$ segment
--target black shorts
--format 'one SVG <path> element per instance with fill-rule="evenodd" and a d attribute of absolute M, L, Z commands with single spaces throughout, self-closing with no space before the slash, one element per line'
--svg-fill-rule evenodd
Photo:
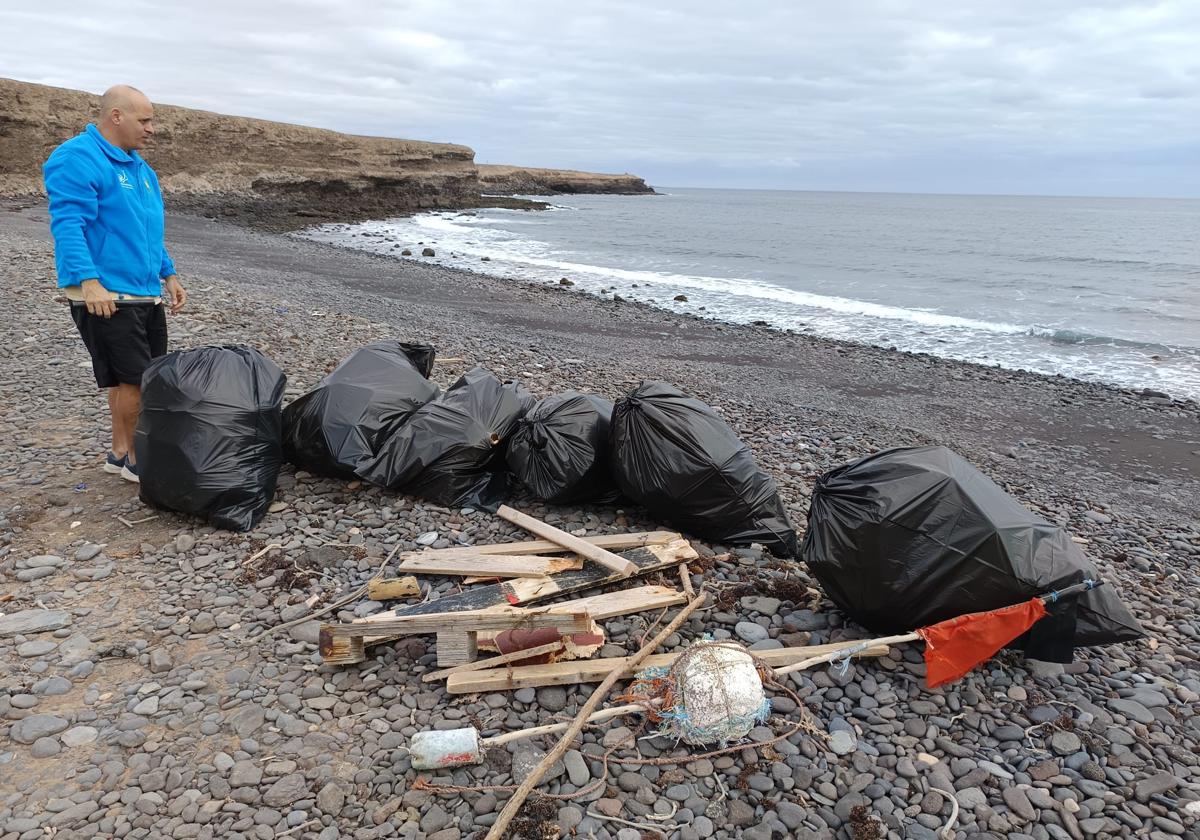
<path fill-rule="evenodd" d="M 167 330 L 165 305 L 148 302 L 118 302 L 113 316 L 109 318 L 91 315 L 83 302 L 71 302 L 70 307 L 72 316 L 91 356 L 94 374 L 99 388 L 112 388 L 121 383 L 141 385 L 143 374 L 153 358 L 165 355 L 167 348 Z"/>

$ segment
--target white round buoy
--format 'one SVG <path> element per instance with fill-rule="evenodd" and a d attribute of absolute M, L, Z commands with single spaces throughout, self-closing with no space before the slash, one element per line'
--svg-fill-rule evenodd
<path fill-rule="evenodd" d="M 759 673 L 753 658 L 741 647 L 733 644 L 701 642 L 684 653 L 684 662 L 671 670 L 676 682 L 675 690 L 676 708 L 672 722 L 682 740 L 693 745 L 699 745 L 730 741 L 745 737 L 756 723 L 764 719 L 768 707 Z"/>

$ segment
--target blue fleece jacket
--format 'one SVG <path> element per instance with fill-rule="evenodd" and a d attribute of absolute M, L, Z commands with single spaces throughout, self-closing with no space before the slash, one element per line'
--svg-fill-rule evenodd
<path fill-rule="evenodd" d="M 44 165 L 43 174 L 48 197 L 59 287 L 77 286 L 85 279 L 97 279 L 110 292 L 157 297 L 161 292 L 160 280 L 175 274 L 175 267 L 165 248 L 163 202 L 156 174 L 136 152 L 125 152 L 107 141 L 94 125 L 88 125 L 85 132 L 57 146 Z"/>

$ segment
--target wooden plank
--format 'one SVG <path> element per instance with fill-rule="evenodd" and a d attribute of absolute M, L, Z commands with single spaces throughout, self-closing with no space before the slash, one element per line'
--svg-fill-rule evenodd
<path fill-rule="evenodd" d="M 448 692 L 454 694 L 503 691 L 531 687 L 599 682 L 615 669 L 627 670 L 632 657 L 611 658 L 562 662 L 456 674 L 449 677 L 446 686 Z M 773 667 L 797 662 L 809 657 L 858 645 L 858 640 L 836 644 L 754 651 L 754 655 Z M 672 653 L 651 656 L 637 670 L 642 670 L 653 667 L 668 667 L 679 654 Z M 887 653 L 888 647 L 882 646 L 861 652 L 858 656 L 880 656 Z M 634 675 L 626 672 L 625 677 Z"/>
<path fill-rule="evenodd" d="M 369 635 L 403 635 L 461 631 L 502 630 L 517 627 L 550 627 L 572 631 L 589 630 L 591 618 L 586 612 L 557 612 L 548 608 L 528 609 L 506 609 L 482 610 L 402 616 L 373 616 L 351 623 L 322 625 L 321 633 L 329 633 L 332 638 L 346 638 Z"/>
<path fill-rule="evenodd" d="M 566 549 L 600 564 L 625 577 L 632 575 L 637 571 L 637 566 L 629 561 L 608 550 L 592 544 L 553 526 L 506 505 L 501 505 L 496 512 L 498 516 L 529 531 L 542 538 L 560 544 Z"/>
<path fill-rule="evenodd" d="M 391 600 L 420 595 L 420 587 L 416 578 L 411 576 L 387 579 L 379 578 L 374 578 L 368 581 L 368 592 L 371 599 L 376 601 Z"/>
<path fill-rule="evenodd" d="M 547 609 L 555 611 L 586 611 L 594 621 L 624 615 L 656 609 L 660 609 L 685 603 L 688 599 L 685 594 L 670 587 L 651 585 L 647 585 L 619 591 L 589 596 L 561 603 L 548 605 Z"/>
<path fill-rule="evenodd" d="M 517 542 L 465 546 L 400 553 L 396 558 L 402 562 L 414 557 L 455 556 L 463 552 L 472 552 L 487 555 L 534 555 L 563 553 L 567 551 L 559 544 L 546 539 Z M 666 531 L 654 531 L 580 537 L 587 543 L 612 551 L 623 551 L 653 545 L 665 545 L 681 538 L 681 533 Z"/>
<path fill-rule="evenodd" d="M 555 641 L 541 646 L 477 660 L 427 673 L 422 676 L 422 682 L 431 682 L 448 678 L 451 674 L 490 668 L 513 662 L 518 662 L 548 653 L 554 653 L 563 650 L 563 642 Z"/>
<path fill-rule="evenodd" d="M 516 579 L 488 586 L 477 587 L 433 601 L 410 605 L 380 613 L 369 618 L 399 617 L 486 609 L 498 605 L 523 605 L 616 582 L 624 578 L 597 564 L 585 559 L 584 568 L 542 579 Z M 665 544 L 651 544 L 624 552 L 623 556 L 637 565 L 641 574 L 648 574 L 697 558 L 698 554 L 685 539 L 677 538 Z M 351 664 L 365 660 L 364 647 L 393 640 L 395 635 L 373 635 L 362 638 L 354 649 L 345 641 L 322 633 L 318 648 L 324 661 L 331 664 Z"/>
<path fill-rule="evenodd" d="M 566 571 L 574 571 L 582 568 L 583 558 L 578 556 L 561 558 L 536 555 L 503 555 L 491 556 L 465 552 L 458 556 L 444 556 L 425 558 L 418 557 L 405 560 L 398 567 L 400 571 L 416 574 L 459 576 L 483 576 L 495 578 L 542 577 Z"/>

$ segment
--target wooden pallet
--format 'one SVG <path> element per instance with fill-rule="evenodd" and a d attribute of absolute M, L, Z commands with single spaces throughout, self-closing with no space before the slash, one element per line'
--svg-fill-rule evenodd
<path fill-rule="evenodd" d="M 393 618 L 409 616 L 483 610 L 493 607 L 525 605 L 619 581 L 625 577 L 586 559 L 582 569 L 539 579 L 521 578 L 487 586 L 477 587 L 433 601 L 395 609 L 369 617 L 358 624 L 367 625 Z M 656 540 L 671 536 L 669 541 L 648 544 L 622 552 L 622 556 L 638 566 L 638 576 L 674 567 L 699 556 L 687 541 L 667 532 L 654 532 Z M 331 664 L 350 664 L 365 661 L 365 647 L 396 639 L 397 635 L 380 633 L 369 627 L 369 635 L 360 637 L 358 642 L 350 644 L 351 637 L 336 638 L 322 634 L 319 649 L 324 662 Z"/>

